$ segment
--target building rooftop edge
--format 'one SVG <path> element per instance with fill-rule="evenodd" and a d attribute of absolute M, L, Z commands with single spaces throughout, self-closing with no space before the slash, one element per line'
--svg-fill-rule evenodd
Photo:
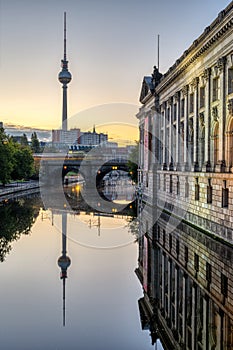
<path fill-rule="evenodd" d="M 171 74 L 177 70 L 175 75 L 172 79 L 177 77 L 180 74 L 201 55 L 217 40 L 218 40 L 220 36 L 216 37 L 216 40 L 213 37 L 218 34 L 213 32 L 218 29 L 227 17 L 229 13 L 233 10 L 233 1 L 231 1 L 226 8 L 222 10 L 210 25 L 206 27 L 200 36 L 195 40 L 193 42 L 183 53 L 168 70 L 164 73 L 158 86 L 155 91 L 158 92 L 164 88 L 168 84 L 170 84 L 171 80 Z M 229 17 L 229 26 L 224 29 L 228 30 L 233 24 L 233 20 L 232 17 Z M 222 36 L 225 31 L 220 31 Z"/>

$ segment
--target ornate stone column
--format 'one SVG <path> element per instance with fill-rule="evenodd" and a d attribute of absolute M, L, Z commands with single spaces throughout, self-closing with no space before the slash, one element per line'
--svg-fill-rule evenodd
<path fill-rule="evenodd" d="M 194 110 L 193 127 L 194 131 L 193 148 L 194 146 L 193 152 L 194 150 L 193 157 L 193 171 L 198 171 L 199 169 L 198 156 L 199 146 L 198 141 L 199 137 L 198 128 L 198 91 L 199 79 L 198 77 L 193 79 L 192 83 L 194 91 Z"/>
<path fill-rule="evenodd" d="M 173 117 L 173 99 L 171 96 L 168 100 L 168 114 L 169 132 L 169 139 L 168 150 L 168 154 L 169 170 L 173 170 L 174 168 L 174 161 L 173 144 L 173 127 L 172 123 Z"/>
<path fill-rule="evenodd" d="M 188 95 L 189 87 L 187 84 L 182 90 L 182 91 L 184 98 L 184 169 L 186 172 L 189 168 L 188 155 Z"/>
<path fill-rule="evenodd" d="M 211 68 L 207 68 L 204 72 L 204 78 L 206 82 L 205 89 L 205 159 L 204 164 L 205 162 L 205 167 L 204 171 L 209 172 L 211 167 L 210 158 L 210 115 L 211 117 L 210 108 L 210 100 L 211 96 L 210 92 L 211 84 L 210 78 L 211 80 Z"/>
<path fill-rule="evenodd" d="M 217 63 L 217 67 L 219 71 L 220 90 L 219 101 L 219 108 L 217 111 L 217 117 L 219 121 L 219 154 L 218 163 L 215 170 L 218 172 L 224 172 L 226 167 L 225 143 L 225 138 L 226 116 L 226 82 L 225 71 L 226 57 L 220 57 Z"/>
<path fill-rule="evenodd" d="M 176 153 L 175 158 L 176 166 L 176 170 L 179 170 L 180 168 L 180 159 L 181 143 L 180 126 L 180 93 L 179 91 L 175 93 L 174 99 L 176 103 L 176 136 L 175 134 L 176 141 L 175 139 L 176 145 Z"/>
<path fill-rule="evenodd" d="M 139 139 L 139 143 L 140 141 L 139 148 L 139 170 L 140 168 L 138 175 L 138 179 L 139 183 L 142 183 L 142 172 L 144 164 L 144 121 L 142 122 L 140 122 L 139 129 L 139 134 L 140 132 Z"/>
<path fill-rule="evenodd" d="M 162 106 L 163 112 L 162 111 L 163 125 L 163 141 L 162 139 L 163 147 L 163 170 L 167 170 L 167 162 L 166 157 L 167 149 L 167 136 L 166 115 L 166 102 L 164 102 Z"/>

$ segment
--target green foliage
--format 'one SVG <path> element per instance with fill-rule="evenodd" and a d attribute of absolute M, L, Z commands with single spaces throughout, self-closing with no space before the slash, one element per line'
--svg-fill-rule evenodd
<path fill-rule="evenodd" d="M 29 178 L 33 173 L 34 169 L 34 159 L 31 150 L 29 146 L 25 145 L 26 141 L 26 135 L 22 137 L 22 144 L 14 142 L 14 138 L 7 136 L 3 128 L 0 128 L 0 181 L 4 186 L 12 180 L 16 180 L 25 179 Z"/>
<path fill-rule="evenodd" d="M 20 141 L 21 145 L 26 146 L 28 146 L 28 141 L 27 136 L 24 132 L 23 136 L 22 136 Z"/>
<path fill-rule="evenodd" d="M 33 132 L 31 136 L 31 148 L 33 153 L 39 153 L 41 152 L 40 145 L 36 132 Z"/>
<path fill-rule="evenodd" d="M 138 174 L 138 169 L 139 151 L 139 143 L 137 140 L 136 145 L 133 149 L 130 154 L 129 159 L 127 164 L 129 169 L 130 175 L 132 179 L 135 183 L 137 183 L 138 177 L 137 172 Z"/>
<path fill-rule="evenodd" d="M 31 177 L 33 173 L 34 167 L 34 160 L 31 149 L 29 147 L 20 145 L 21 144 L 14 144 L 14 149 L 13 153 L 14 165 L 13 170 L 11 175 L 13 180 L 22 179 L 27 179 Z"/>
<path fill-rule="evenodd" d="M 1 181 L 3 185 L 5 185 L 10 181 L 13 168 L 14 161 L 13 156 L 12 142 L 10 140 L 6 135 L 3 128 L 0 128 L 0 177 L 0 181 Z"/>

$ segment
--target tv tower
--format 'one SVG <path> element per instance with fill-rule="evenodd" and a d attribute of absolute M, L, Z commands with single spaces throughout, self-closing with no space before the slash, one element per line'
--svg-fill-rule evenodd
<path fill-rule="evenodd" d="M 70 72 L 68 70 L 68 63 L 66 55 L 66 12 L 64 12 L 64 57 L 61 61 L 61 65 L 62 69 L 58 76 L 58 79 L 62 85 L 63 91 L 63 99 L 62 118 L 62 130 L 68 131 L 67 130 L 67 84 L 71 81 L 72 77 Z"/>

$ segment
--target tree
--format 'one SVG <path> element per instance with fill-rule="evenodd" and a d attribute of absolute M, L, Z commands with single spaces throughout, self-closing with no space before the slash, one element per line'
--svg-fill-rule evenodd
<path fill-rule="evenodd" d="M 13 170 L 11 174 L 13 180 L 24 179 L 28 179 L 33 174 L 34 168 L 34 159 L 32 154 L 32 150 L 27 146 L 23 146 L 17 143 L 14 144 L 13 157 Z"/>
<path fill-rule="evenodd" d="M 28 141 L 27 136 L 24 132 L 23 136 L 21 136 L 21 140 L 20 141 L 21 145 L 26 146 L 28 146 Z"/>
<path fill-rule="evenodd" d="M 31 136 L 31 148 L 34 154 L 35 153 L 40 153 L 41 149 L 40 151 L 40 145 L 36 132 L 33 132 Z"/>
<path fill-rule="evenodd" d="M 139 150 L 139 143 L 140 142 L 136 141 L 136 145 L 135 146 L 132 150 L 129 157 L 128 163 L 127 163 L 130 175 L 133 181 L 137 183 L 138 179 L 138 174 L 137 176 L 138 170 L 137 172 L 138 168 Z"/>
<path fill-rule="evenodd" d="M 13 164 L 14 164 L 12 143 L 5 133 L 3 128 L 0 128 L 0 165 L 1 169 L 0 174 L 0 180 L 4 186 L 10 181 L 13 168 Z"/>

